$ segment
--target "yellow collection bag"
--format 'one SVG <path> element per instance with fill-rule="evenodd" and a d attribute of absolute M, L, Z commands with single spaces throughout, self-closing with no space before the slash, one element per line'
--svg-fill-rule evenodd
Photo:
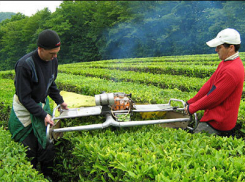
<path fill-rule="evenodd" d="M 63 98 L 63 99 L 66 104 L 67 102 L 68 108 L 72 108 L 89 107 L 96 106 L 95 99 L 95 97 L 94 96 L 90 96 L 78 94 L 73 92 L 61 91 L 60 93 Z M 53 107 L 54 109 L 57 105 L 54 101 L 53 103 Z M 56 116 L 59 115 L 58 111 L 56 115 Z"/>

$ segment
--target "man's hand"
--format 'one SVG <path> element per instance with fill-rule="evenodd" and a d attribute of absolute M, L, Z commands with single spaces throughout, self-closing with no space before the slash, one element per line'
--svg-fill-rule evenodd
<path fill-rule="evenodd" d="M 68 110 L 68 106 L 67 108 L 68 105 L 64 102 L 61 104 L 60 105 L 62 109 Z"/>
<path fill-rule="evenodd" d="M 190 114 L 188 111 L 188 104 L 184 109 L 184 110 L 187 115 L 191 115 Z"/>
<path fill-rule="evenodd" d="M 48 114 L 47 114 L 44 120 L 45 124 L 46 127 L 49 123 L 51 126 L 51 128 L 54 124 L 54 123 L 51 116 Z"/>

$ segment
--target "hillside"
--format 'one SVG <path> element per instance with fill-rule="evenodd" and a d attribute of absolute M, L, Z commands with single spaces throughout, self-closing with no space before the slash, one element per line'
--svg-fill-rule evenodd
<path fill-rule="evenodd" d="M 0 12 L 0 22 L 1 22 L 6 19 L 11 19 L 11 16 L 14 15 L 15 15 L 15 13 L 9 12 Z"/>
<path fill-rule="evenodd" d="M 217 36 L 217 33 L 226 28 L 235 28 L 240 34 L 242 39 L 240 52 L 245 52 L 245 43 L 243 39 L 245 36 L 245 31 L 244 27 L 245 21 L 245 1 L 63 1 L 55 12 L 51 13 L 47 8 L 39 11 L 31 16 L 25 16 L 24 14 L 18 13 L 8 21 L 0 24 L 0 45 L 1 49 L 0 54 L 0 69 L 1 71 L 14 69 L 15 62 L 19 59 L 26 53 L 35 50 L 37 47 L 36 43 L 38 35 L 42 30 L 51 29 L 57 32 L 61 40 L 61 50 L 59 53 L 59 63 L 63 64 L 81 62 L 97 61 L 102 60 L 132 58 L 155 57 L 179 55 L 184 55 L 207 54 L 215 53 L 215 49 L 207 46 L 206 42 Z"/>

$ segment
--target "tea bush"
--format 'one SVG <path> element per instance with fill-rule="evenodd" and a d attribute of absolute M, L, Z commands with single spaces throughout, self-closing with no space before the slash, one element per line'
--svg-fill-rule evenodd
<path fill-rule="evenodd" d="M 191 134 L 186 131 L 167 128 L 162 128 L 157 125 L 127 128 L 107 128 L 103 130 L 64 133 L 64 137 L 55 142 L 57 153 L 55 160 L 54 174 L 60 182 L 73 181 L 198 181 L 243 181 L 245 177 L 244 138 L 245 131 L 244 118 L 245 110 L 244 93 L 239 110 L 238 123 L 241 127 L 240 132 L 236 137 L 232 138 L 213 136 L 204 133 L 198 134 Z M 185 101 L 195 95 L 198 89 L 212 73 L 216 68 L 219 61 L 216 55 L 194 55 L 192 56 L 172 56 L 165 57 L 110 60 L 95 62 L 60 65 L 59 73 L 56 83 L 61 90 L 74 92 L 93 96 L 103 91 L 132 93 L 133 100 L 138 103 L 167 103 L 170 98 L 177 98 Z M 12 141 L 10 135 L 6 129 L 14 91 L 14 70 L 0 71 L 0 124 L 3 128 L 0 128 L 0 181 L 45 181 L 42 175 L 32 168 L 25 155 L 26 149 L 21 145 Z M 105 118 L 94 116 L 61 121 L 62 125 L 66 127 L 87 124 L 102 123 Z M 245 59 L 245 54 L 240 52 L 241 58 Z M 199 118 L 203 115 L 201 110 L 198 114 Z M 173 76 L 173 74 L 182 76 Z M 171 76 L 163 74 L 171 74 Z"/>
<path fill-rule="evenodd" d="M 0 177 L 0 181 L 5 182 L 20 182 L 47 181 L 42 174 L 40 174 L 34 169 L 33 169 L 31 164 L 28 160 L 25 153 L 27 149 L 22 145 L 13 141 L 9 132 L 2 127 L 0 127 Z"/>
<path fill-rule="evenodd" d="M 108 129 L 104 130 L 83 132 L 75 137 L 70 137 L 71 133 L 67 135 L 74 148 L 69 152 L 72 157 L 72 163 L 64 158 L 63 165 L 57 166 L 57 170 L 72 171 L 74 175 L 68 180 L 93 181 L 185 181 L 242 181 L 245 177 L 245 168 L 244 164 L 245 160 L 245 144 L 242 139 L 213 136 L 204 133 L 194 134 L 190 134 L 183 130 L 177 130 L 170 128 L 162 128 L 156 125 L 154 126 L 148 126 L 118 129 Z"/>
<path fill-rule="evenodd" d="M 14 93 L 14 81 L 11 79 L 0 79 L 0 113 L 0 126 L 8 127 L 7 126 L 7 122 L 10 114 L 10 110 L 12 106 L 12 101 Z"/>

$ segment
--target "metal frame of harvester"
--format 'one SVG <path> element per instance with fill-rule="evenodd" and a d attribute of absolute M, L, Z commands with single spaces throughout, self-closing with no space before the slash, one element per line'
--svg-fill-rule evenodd
<path fill-rule="evenodd" d="M 58 138 L 63 132 L 76 131 L 84 131 L 102 129 L 106 128 L 110 126 L 117 127 L 127 127 L 147 125 L 160 124 L 164 127 L 180 128 L 185 129 L 192 131 L 196 128 L 197 124 L 197 117 L 196 113 L 190 116 L 184 113 L 185 103 L 183 100 L 175 99 L 170 99 L 167 104 L 149 104 L 145 105 L 143 104 L 139 105 L 135 104 L 131 98 L 132 95 L 119 92 L 120 93 L 103 93 L 95 96 L 96 106 L 90 107 L 86 107 L 74 108 L 67 110 L 62 110 L 60 105 L 54 108 L 52 118 L 55 124 L 51 127 L 48 123 L 46 134 L 47 142 L 52 142 Z M 71 118 L 83 117 L 90 116 L 95 116 L 97 115 L 104 115 L 106 119 L 104 123 L 96 124 L 85 125 L 70 127 L 60 128 L 60 123 L 62 119 Z M 158 119 L 134 121 L 130 121 L 130 116 L 134 113 L 139 113 L 151 119 L 152 113 L 164 113 L 165 119 Z M 180 102 L 183 107 L 176 107 L 172 106 L 172 102 Z M 122 116 L 124 118 L 128 118 L 126 122 L 122 120 Z M 61 115 L 56 116 L 58 110 Z"/>

